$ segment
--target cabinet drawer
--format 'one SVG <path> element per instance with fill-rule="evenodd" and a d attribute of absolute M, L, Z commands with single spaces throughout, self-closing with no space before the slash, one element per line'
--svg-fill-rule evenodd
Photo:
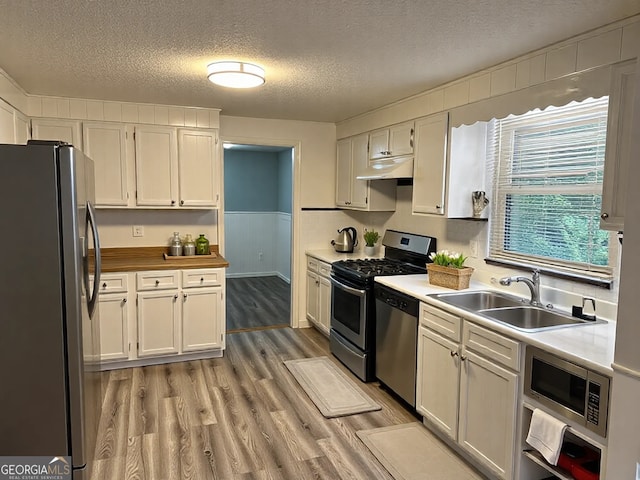
<path fill-rule="evenodd" d="M 182 288 L 189 288 L 221 285 L 224 272 L 221 269 L 195 269 L 191 270 L 182 270 Z"/>
<path fill-rule="evenodd" d="M 497 333 L 466 321 L 463 328 L 463 343 L 466 349 L 472 350 L 482 355 L 515 371 L 520 371 L 520 343 Z"/>
<path fill-rule="evenodd" d="M 331 269 L 331 265 L 328 263 L 320 261 L 319 263 L 318 261 L 318 273 L 323 276 L 328 277 L 330 276 Z"/>
<path fill-rule="evenodd" d="M 168 271 L 155 271 L 139 272 L 136 274 L 137 280 L 137 291 L 151 290 L 176 289 L 179 287 L 179 272 L 174 270 Z"/>
<path fill-rule="evenodd" d="M 314 272 L 318 272 L 319 265 L 320 261 L 313 257 L 307 256 L 307 269 L 312 271 Z"/>
<path fill-rule="evenodd" d="M 461 333 L 461 318 L 453 314 L 449 313 L 427 304 L 422 303 L 421 306 L 420 319 L 420 323 L 425 326 L 456 342 L 460 341 Z"/>
<path fill-rule="evenodd" d="M 118 274 L 113 274 L 102 274 L 100 278 L 100 285 L 99 290 L 100 294 L 112 293 L 116 293 L 127 292 L 128 288 L 128 276 L 126 273 Z M 93 274 L 90 278 L 90 288 L 93 289 L 93 285 L 94 279 Z"/>

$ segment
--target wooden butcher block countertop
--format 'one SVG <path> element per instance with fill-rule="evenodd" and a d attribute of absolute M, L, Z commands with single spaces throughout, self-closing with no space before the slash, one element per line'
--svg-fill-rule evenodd
<path fill-rule="evenodd" d="M 189 269 L 202 268 L 225 268 L 229 266 L 228 261 L 218 253 L 218 245 L 211 245 L 211 255 L 202 255 L 171 257 L 165 258 L 164 254 L 169 252 L 169 247 L 142 247 L 108 248 L 101 248 L 102 264 L 102 272 L 121 272 L 155 270 Z"/>

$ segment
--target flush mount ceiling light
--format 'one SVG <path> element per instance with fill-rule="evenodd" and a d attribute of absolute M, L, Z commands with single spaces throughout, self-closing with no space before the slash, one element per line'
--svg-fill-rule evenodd
<path fill-rule="evenodd" d="M 213 83 L 221 86 L 233 88 L 253 88 L 261 85 L 265 83 L 265 74 L 264 69 L 256 65 L 248 63 L 231 61 L 224 61 L 222 62 L 215 62 L 208 65 L 208 79 Z"/>

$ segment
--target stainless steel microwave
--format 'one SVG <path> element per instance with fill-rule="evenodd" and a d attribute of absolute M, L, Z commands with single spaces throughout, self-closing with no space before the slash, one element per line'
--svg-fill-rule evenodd
<path fill-rule="evenodd" d="M 583 426 L 601 436 L 606 438 L 610 382 L 610 378 L 568 361 L 535 347 L 527 347 L 526 358 L 524 393 L 558 414 Z"/>

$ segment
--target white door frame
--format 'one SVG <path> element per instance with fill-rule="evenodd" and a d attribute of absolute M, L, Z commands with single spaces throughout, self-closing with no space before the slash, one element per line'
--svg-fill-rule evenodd
<path fill-rule="evenodd" d="M 299 304 L 299 281 L 300 267 L 297 253 L 299 249 L 300 179 L 300 157 L 301 141 L 293 139 L 281 139 L 231 136 L 222 138 L 219 145 L 221 158 L 220 191 L 224 193 L 224 154 L 223 143 L 262 146 L 276 146 L 293 149 L 292 194 L 292 223 L 291 260 L 291 274 L 290 283 L 291 287 L 290 310 L 290 319 L 289 323 L 292 328 L 299 328 L 298 312 Z M 224 194 L 222 194 L 219 208 L 218 221 L 218 241 L 221 253 L 224 257 L 225 238 L 224 217 Z"/>

